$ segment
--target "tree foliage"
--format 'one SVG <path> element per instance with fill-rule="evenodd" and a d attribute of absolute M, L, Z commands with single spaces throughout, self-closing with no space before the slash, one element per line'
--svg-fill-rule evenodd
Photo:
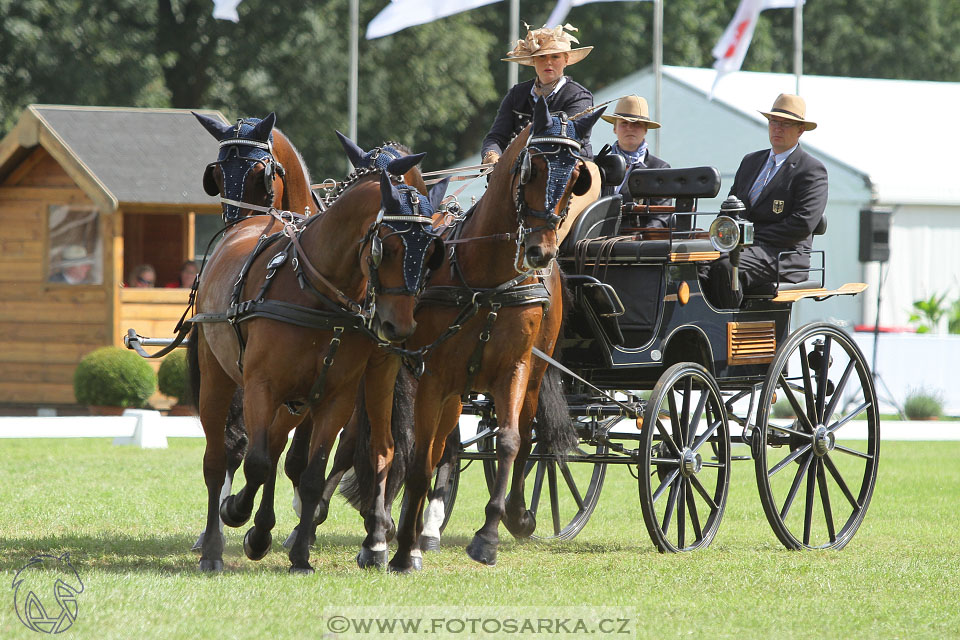
<path fill-rule="evenodd" d="M 10 129 L 27 103 L 50 103 L 219 109 L 229 118 L 277 113 L 279 123 L 304 155 L 316 178 L 342 175 L 345 162 L 332 130 L 348 131 L 349 0 L 303 0 L 297 3 L 245 0 L 239 5 L 240 23 L 213 20 L 211 0 L 0 0 L 0 135 Z M 360 0 L 360 38 L 358 143 L 367 148 L 389 138 L 429 153 L 427 168 L 441 167 L 477 151 L 506 87 L 508 63 L 499 61 L 521 33 L 509 34 L 508 3 L 496 3 L 370 41 L 363 39 L 364 26 L 387 4 L 386 0 Z M 960 3 L 944 0 L 808 0 L 804 10 L 804 72 L 808 74 L 949 81 L 960 80 Z M 591 55 L 568 71 L 578 81 L 594 91 L 652 63 L 653 2 L 600 2 L 573 8 L 566 21 L 578 27 L 582 45 L 596 46 Z M 731 18 L 739 0 L 664 0 L 663 61 L 670 65 L 710 67 L 712 48 Z M 787 72 L 793 71 L 792 10 L 763 11 L 744 65 L 745 70 Z M 540 27 L 556 0 L 521 0 L 521 20 Z M 521 66 L 520 79 L 530 78 L 533 69 Z"/>

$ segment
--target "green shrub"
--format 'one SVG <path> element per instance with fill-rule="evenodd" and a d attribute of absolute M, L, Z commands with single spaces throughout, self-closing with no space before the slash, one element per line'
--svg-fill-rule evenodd
<path fill-rule="evenodd" d="M 192 405 L 192 399 L 189 383 L 187 362 L 185 350 L 179 349 L 174 351 L 165 357 L 159 368 L 158 375 L 159 391 L 165 395 L 176 398 L 178 405 Z"/>
<path fill-rule="evenodd" d="M 74 371 L 74 391 L 77 402 L 86 405 L 94 405 L 141 408 L 145 406 L 148 399 L 157 389 L 157 379 L 151 366 L 142 358 L 132 351 L 118 347 L 111 346 L 98 349 L 85 356 Z"/>
<path fill-rule="evenodd" d="M 793 407 L 787 399 L 781 399 L 773 405 L 771 414 L 774 418 L 781 419 L 787 419 L 796 417 Z"/>
<path fill-rule="evenodd" d="M 943 415 L 943 398 L 941 392 L 931 392 L 921 389 L 909 391 L 904 403 L 904 413 L 908 419 L 920 419 L 937 418 Z"/>

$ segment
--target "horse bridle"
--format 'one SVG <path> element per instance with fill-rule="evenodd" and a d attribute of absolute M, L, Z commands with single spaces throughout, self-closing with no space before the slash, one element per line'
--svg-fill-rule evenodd
<path fill-rule="evenodd" d="M 569 208 L 569 201 L 559 215 L 551 212 L 562 198 L 574 170 L 581 161 L 582 143 L 566 135 L 567 127 L 572 127 L 564 113 L 560 112 L 557 116 L 560 120 L 560 135 L 531 136 L 517 158 L 511 170 L 511 174 L 518 177 L 514 198 L 518 227 L 516 240 L 517 246 L 515 266 L 524 247 L 528 235 L 550 230 L 556 231 L 565 219 Z M 537 156 L 544 157 L 548 172 L 545 193 L 545 210 L 532 209 L 525 200 L 525 187 L 533 176 L 532 159 Z M 546 224 L 538 227 L 525 227 L 528 217 L 544 220 Z"/>
<path fill-rule="evenodd" d="M 248 209 L 264 213 L 271 211 L 271 206 L 264 206 L 244 201 L 244 191 L 248 174 L 258 165 L 263 165 L 263 177 L 266 205 L 272 204 L 275 194 L 273 183 L 278 176 L 285 185 L 285 170 L 282 164 L 274 158 L 271 133 L 266 143 L 240 137 L 242 124 L 255 124 L 243 119 L 238 119 L 236 127 L 236 137 L 223 139 L 219 142 L 220 156 L 217 161 L 207 165 L 204 176 L 204 187 L 210 195 L 219 195 L 219 189 L 208 183 L 212 178 L 213 167 L 219 167 L 224 181 L 223 195 L 220 195 L 220 202 L 224 207 L 223 216 L 224 222 L 228 223 L 240 218 L 240 209 Z M 236 163 L 240 163 L 240 171 L 228 171 L 224 169 Z M 257 150 L 245 155 L 240 151 L 244 149 Z M 235 198 L 225 197 L 238 191 L 239 195 Z"/>
<path fill-rule="evenodd" d="M 430 206 L 424 197 L 411 187 L 402 184 L 397 186 L 400 192 L 403 214 L 389 214 L 381 207 L 376 219 L 371 224 L 359 245 L 358 252 L 362 254 L 368 243 L 371 250 L 366 258 L 369 274 L 364 310 L 369 312 L 368 318 L 373 318 L 377 295 L 392 295 L 419 296 L 425 286 L 428 267 L 427 252 L 430 245 L 442 241 L 437 233 L 432 231 L 432 218 Z M 379 276 L 379 268 L 382 262 L 382 241 L 394 235 L 399 236 L 404 246 L 404 285 L 400 287 L 382 287 Z M 382 238 L 379 230 L 384 226 L 392 231 Z M 429 240 L 425 243 L 415 241 L 424 238 Z M 441 247 L 438 255 L 444 255 Z M 407 202 L 402 202 L 405 195 Z"/>

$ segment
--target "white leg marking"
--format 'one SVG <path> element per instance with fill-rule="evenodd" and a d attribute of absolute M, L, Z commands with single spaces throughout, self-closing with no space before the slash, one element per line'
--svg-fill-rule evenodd
<path fill-rule="evenodd" d="M 424 513 L 424 525 L 421 535 L 430 537 L 441 538 L 440 527 L 444 519 L 444 507 L 443 500 L 439 498 L 434 498 L 429 501 Z"/>

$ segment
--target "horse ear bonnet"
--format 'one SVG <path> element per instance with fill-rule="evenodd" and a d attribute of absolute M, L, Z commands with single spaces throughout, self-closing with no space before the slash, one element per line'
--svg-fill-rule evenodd
<path fill-rule="evenodd" d="M 597 121 L 602 115 L 606 109 L 606 106 L 590 114 L 573 121 L 577 136 L 581 140 L 588 136 L 593 127 Z"/>
<path fill-rule="evenodd" d="M 335 132 L 351 164 L 355 169 L 360 168 L 360 164 L 363 160 L 365 153 L 358 145 L 338 131 Z"/>
<path fill-rule="evenodd" d="M 534 107 L 534 117 L 531 131 L 531 135 L 535 134 L 539 135 L 543 133 L 545 129 L 551 125 L 553 120 L 550 113 L 545 100 L 536 100 Z"/>
<path fill-rule="evenodd" d="M 438 210 L 446 193 L 450 181 L 450 177 L 447 177 L 434 184 L 429 190 L 428 199 L 434 211 Z"/>
<path fill-rule="evenodd" d="M 425 157 L 426 153 L 419 153 L 394 159 L 389 162 L 386 167 L 386 170 L 393 175 L 400 176 L 404 174 L 418 164 Z"/>
<path fill-rule="evenodd" d="M 272 112 L 253 127 L 253 129 L 250 133 L 250 137 L 261 142 L 267 142 L 269 139 L 276 122 L 276 116 L 274 112 Z"/>
<path fill-rule="evenodd" d="M 222 122 L 216 119 L 196 112 L 191 112 L 205 129 L 218 140 L 222 140 L 232 131 L 234 127 L 228 124 Z"/>

